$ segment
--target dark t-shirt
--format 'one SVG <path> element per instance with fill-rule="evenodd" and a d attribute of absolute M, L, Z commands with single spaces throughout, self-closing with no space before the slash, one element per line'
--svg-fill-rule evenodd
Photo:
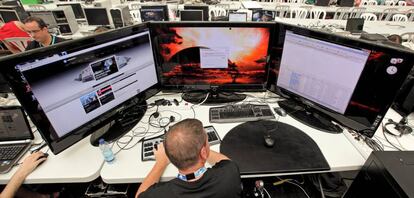
<path fill-rule="evenodd" d="M 199 180 L 192 182 L 186 182 L 176 178 L 170 181 L 161 183 L 154 184 L 144 192 L 140 194 L 139 198 L 161 198 L 165 197 L 172 198 L 176 197 L 183 198 L 205 198 L 209 197 L 220 198 L 232 198 L 241 197 L 241 183 L 239 170 L 236 164 L 229 160 L 222 160 L 211 168 L 209 168 Z"/>
<path fill-rule="evenodd" d="M 25 51 L 38 48 L 42 47 L 42 45 L 40 45 L 40 43 L 34 40 L 32 41 L 30 41 L 27 46 L 25 50 Z M 55 35 L 55 40 L 54 44 L 59 43 L 67 40 L 59 37 L 56 37 Z"/>

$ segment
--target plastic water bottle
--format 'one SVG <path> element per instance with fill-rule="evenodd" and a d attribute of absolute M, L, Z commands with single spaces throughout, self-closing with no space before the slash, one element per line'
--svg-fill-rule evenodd
<path fill-rule="evenodd" d="M 102 139 L 99 139 L 99 147 L 101 150 L 105 161 L 109 163 L 112 163 L 113 162 L 115 158 L 110 146 L 109 147 L 108 141 L 107 143 L 104 139 L 100 138 Z"/>

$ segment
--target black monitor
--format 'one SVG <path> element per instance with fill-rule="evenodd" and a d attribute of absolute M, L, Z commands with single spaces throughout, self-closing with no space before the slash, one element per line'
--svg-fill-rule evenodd
<path fill-rule="evenodd" d="M 180 20 L 183 21 L 203 21 L 203 11 L 201 10 L 183 10 L 181 11 L 180 12 Z"/>
<path fill-rule="evenodd" d="M 275 19 L 275 13 L 273 11 L 265 10 L 259 10 L 257 9 L 252 11 L 252 21 L 261 22 L 261 21 L 266 22 L 274 21 Z"/>
<path fill-rule="evenodd" d="M 12 21 L 20 21 L 19 17 L 16 11 L 14 10 L 12 10 L 0 9 L 0 16 L 2 19 L 2 21 L 6 23 Z"/>
<path fill-rule="evenodd" d="M 149 5 L 147 6 L 141 6 L 140 11 L 141 16 L 141 20 L 144 22 L 149 21 L 167 21 L 169 20 L 168 9 L 167 5 L 153 5 L 149 6 Z"/>
<path fill-rule="evenodd" d="M 243 91 L 261 91 L 265 90 L 265 83 L 267 79 L 267 69 L 268 64 L 267 59 L 273 24 L 260 23 L 173 23 L 151 23 L 151 33 L 159 75 L 161 86 L 167 91 L 184 91 L 183 99 L 189 102 L 196 103 L 202 102 L 208 96 L 205 94 L 210 93 L 205 103 L 215 103 L 236 101 L 245 99 L 242 95 L 233 94 L 234 92 Z"/>
<path fill-rule="evenodd" d="M 63 6 L 70 6 L 72 9 L 76 19 L 85 19 L 85 14 L 83 9 L 81 3 L 65 3 L 63 4 L 57 4 L 58 7 Z"/>
<path fill-rule="evenodd" d="M 110 21 L 107 10 L 106 8 L 99 7 L 95 7 L 93 8 L 84 8 L 84 11 L 88 25 L 93 25 L 108 26 L 110 25 Z"/>
<path fill-rule="evenodd" d="M 157 92 L 156 86 L 158 82 L 150 40 L 149 31 L 145 24 L 140 24 L 84 38 L 57 44 L 52 47 L 36 49 L 0 60 L 1 70 L 5 77 L 9 82 L 14 92 L 44 139 L 48 144 L 53 153 L 57 154 L 94 132 L 92 141 L 102 137 L 109 142 L 127 132 L 136 125 L 146 111 L 146 99 Z"/>
<path fill-rule="evenodd" d="M 307 124 L 328 132 L 337 132 L 342 131 L 335 122 L 340 123 L 347 127 L 363 133 L 368 136 L 372 137 L 392 103 L 397 93 L 414 64 L 414 53 L 403 48 L 391 47 L 386 45 L 329 34 L 290 25 L 278 24 L 277 32 L 278 36 L 275 48 L 281 50 L 280 60 L 276 60 L 276 66 L 274 70 L 278 75 L 276 83 L 282 94 L 290 96 L 289 100 L 282 101 L 278 104 L 289 112 L 291 116 Z"/>
<path fill-rule="evenodd" d="M 337 3 L 338 6 L 343 7 L 353 7 L 354 5 L 354 0 L 338 0 Z"/>
<path fill-rule="evenodd" d="M 203 21 L 209 21 L 209 7 L 206 5 L 184 5 L 184 10 L 202 10 L 203 12 Z"/>

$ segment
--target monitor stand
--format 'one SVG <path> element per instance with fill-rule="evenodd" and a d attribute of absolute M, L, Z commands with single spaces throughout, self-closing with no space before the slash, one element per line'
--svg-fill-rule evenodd
<path fill-rule="evenodd" d="M 344 130 L 337 125 L 331 122 L 333 120 L 328 116 L 314 108 L 308 106 L 302 103 L 297 102 L 293 100 L 284 100 L 278 102 L 278 105 L 286 111 L 288 115 L 289 115 L 300 122 L 304 124 L 324 132 L 333 133 L 340 133 Z"/>
<path fill-rule="evenodd" d="M 91 136 L 90 141 L 93 146 L 98 146 L 99 139 L 103 138 L 105 141 L 112 142 L 117 140 L 118 138 L 127 133 L 134 128 L 145 114 L 147 109 L 147 104 L 145 100 L 143 101 L 123 110 L 116 115 L 114 120 L 111 121 L 107 124 L 93 133 Z"/>
<path fill-rule="evenodd" d="M 226 92 L 216 91 L 210 90 L 212 91 L 194 91 L 186 92 L 182 94 L 182 99 L 187 102 L 195 104 L 198 104 L 202 102 L 206 99 L 207 95 L 208 94 L 209 94 L 207 100 L 202 104 L 216 104 L 227 103 L 243 101 L 246 97 L 246 95 L 244 94 L 240 94 L 232 92 Z"/>

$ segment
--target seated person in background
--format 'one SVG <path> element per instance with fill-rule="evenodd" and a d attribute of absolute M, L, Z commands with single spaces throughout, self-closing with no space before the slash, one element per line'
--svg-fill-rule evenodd
<path fill-rule="evenodd" d="M 36 49 L 37 48 L 44 47 L 65 41 L 65 39 L 52 35 L 49 33 L 48 28 L 46 24 L 41 18 L 37 17 L 29 17 L 24 20 L 25 30 L 26 28 L 26 30 L 34 40 L 34 41 L 29 42 L 26 48 L 26 50 Z"/>
<path fill-rule="evenodd" d="M 25 158 L 23 162 L 20 166 L 18 170 L 13 175 L 8 183 L 1 193 L 0 198 L 26 197 L 35 198 L 45 198 L 56 197 L 60 194 L 58 192 L 47 195 L 34 192 L 26 190 L 27 189 L 20 187 L 28 175 L 32 172 L 38 167 L 40 163 L 44 162 L 48 158 L 46 158 L 44 153 L 40 152 L 36 152 Z"/>
<path fill-rule="evenodd" d="M 201 197 L 229 198 L 236 197 L 241 197 L 241 183 L 239 170 L 237 165 L 224 155 L 210 150 L 207 136 L 201 122 L 196 119 L 186 119 L 172 126 L 165 135 L 164 143 L 159 144 L 155 152 L 156 163 L 150 172 L 140 186 L 136 194 L 136 198 L 157 197 L 155 198 L 168 197 L 182 197 L 186 198 Z M 169 161 L 178 168 L 179 173 L 177 178 L 167 182 L 159 183 L 160 178 L 169 163 Z M 206 161 L 214 167 L 206 169 L 205 167 Z"/>
<path fill-rule="evenodd" d="M 0 41 L 3 41 L 8 38 L 19 37 L 30 37 L 28 33 L 26 31 L 25 33 L 25 28 L 24 24 L 19 21 L 10 21 L 10 22 L 0 25 Z M 17 53 L 20 52 L 14 45 L 3 42 L 4 44 L 7 48 L 9 50 L 13 53 Z"/>
<path fill-rule="evenodd" d="M 398 44 L 402 44 L 402 37 L 396 34 L 393 34 L 387 37 L 388 40 Z"/>

